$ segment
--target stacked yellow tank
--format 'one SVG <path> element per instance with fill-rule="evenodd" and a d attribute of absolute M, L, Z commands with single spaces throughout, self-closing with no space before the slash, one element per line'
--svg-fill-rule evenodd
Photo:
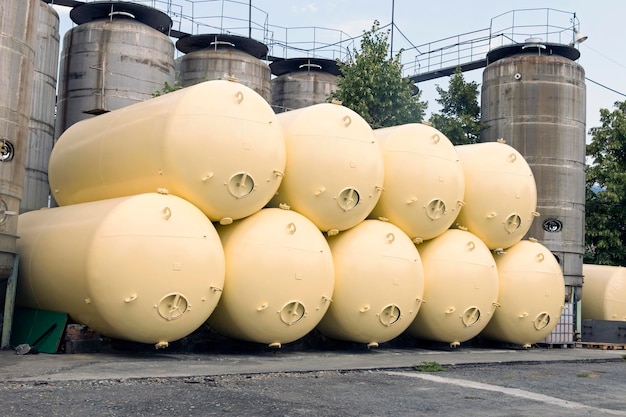
<path fill-rule="evenodd" d="M 20 253 L 23 266 L 20 270 L 20 304 L 26 307 L 65 311 L 75 320 L 88 325 L 105 336 L 155 344 L 162 347 L 193 332 L 209 318 L 221 297 L 226 274 L 224 251 L 213 222 L 228 224 L 257 212 L 264 207 L 278 189 L 285 169 L 285 145 L 282 131 L 269 104 L 251 89 L 236 82 L 217 80 L 203 83 L 77 123 L 64 132 L 54 147 L 49 163 L 49 177 L 54 198 L 60 207 L 28 213 L 19 219 Z"/>
<path fill-rule="evenodd" d="M 386 219 L 401 228 L 416 244 L 437 237 L 448 229 L 456 219 L 463 202 L 465 190 L 465 180 L 463 170 L 455 148 L 448 138 L 436 129 L 428 125 L 415 123 L 373 130 L 379 142 L 383 153 L 385 172 L 384 190 L 370 217 L 381 219 Z"/>
<path fill-rule="evenodd" d="M 582 319 L 618 321 L 626 321 L 626 268 L 619 266 L 584 264 L 583 269 L 584 278 L 583 287 L 583 297 L 581 301 L 582 307 Z"/>
<path fill-rule="evenodd" d="M 553 254 L 544 246 L 534 240 L 522 240 L 506 250 L 495 254 L 495 259 L 499 274 L 499 306 L 494 316 L 481 334 L 490 339 L 529 347 L 545 339 L 557 325 L 564 306 L 565 294 L 565 283 L 561 268 Z"/>
<path fill-rule="evenodd" d="M 225 264 L 221 243 L 213 225 L 203 213 L 190 203 L 176 196 L 148 193 L 23 213 L 18 223 L 20 265 L 18 298 L 21 304 L 32 308 L 68 312 L 74 320 L 87 325 L 107 336 L 163 346 L 192 332 L 202 325 L 217 305 L 224 283 Z"/>
<path fill-rule="evenodd" d="M 355 226 L 368 216 L 378 201 L 381 193 L 384 175 L 383 157 L 371 127 L 363 118 L 353 111 L 336 103 L 323 103 L 279 114 L 277 118 L 285 133 L 287 160 L 285 175 L 277 193 L 270 203 L 271 206 L 278 207 L 283 204 L 304 215 L 316 224 L 319 229 L 331 235 Z"/>
<path fill-rule="evenodd" d="M 492 339 L 527 345 L 540 341 L 557 321 L 562 303 L 562 277 L 546 249 L 522 240 L 535 214 L 536 194 L 533 175 L 521 155 L 504 143 L 453 146 L 445 135 L 428 125 L 412 124 L 374 130 L 356 113 L 337 103 L 324 103 L 276 115 L 259 94 L 236 82 L 216 79 L 74 124 L 59 140 L 51 156 L 49 174 L 53 197 L 62 206 L 20 216 L 21 305 L 69 312 L 72 318 L 107 336 L 162 345 L 190 334 L 204 322 L 225 336 L 276 347 L 295 341 L 315 330 L 330 338 L 377 346 L 403 334 L 456 346 L 482 333 Z M 516 297 L 519 286 L 529 287 L 524 297 Z"/>
<path fill-rule="evenodd" d="M 50 156 L 49 167 L 49 180 L 54 198 L 60 206 L 161 190 L 185 199 L 199 208 L 213 221 L 224 223 L 251 215 L 265 206 L 277 190 L 284 172 L 286 160 L 284 138 L 271 107 L 253 90 L 239 83 L 220 80 L 202 83 L 111 112 L 71 126 L 57 141 Z"/>
<path fill-rule="evenodd" d="M 485 244 L 473 234 L 467 231 L 450 229 L 439 236 L 422 244 L 418 247 L 424 266 L 425 279 L 424 304 L 416 318 L 408 329 L 409 333 L 419 338 L 450 343 L 453 347 L 478 335 L 490 320 L 497 305 L 498 291 L 498 274 L 493 256 Z"/>
<path fill-rule="evenodd" d="M 215 330 L 224 335 L 253 342 L 262 343 L 275 347 L 301 338 L 314 329 L 326 312 L 332 300 L 335 275 L 332 256 L 327 242 L 322 234 L 312 222 L 305 217 L 293 211 L 274 208 L 267 208 L 227 226 L 219 226 L 218 231 L 224 246 L 226 262 L 226 278 L 223 296 L 217 308 L 209 319 L 209 323 Z"/>
<path fill-rule="evenodd" d="M 492 250 L 504 249 L 512 246 L 523 238 L 530 228 L 533 219 L 536 215 L 537 198 L 536 183 L 530 167 L 519 152 L 502 141 L 457 146 L 456 149 L 463 168 L 465 180 L 465 207 L 461 210 L 456 222 L 458 227 L 465 228 L 476 235 Z"/>
<path fill-rule="evenodd" d="M 318 327 L 321 333 L 329 337 L 367 344 L 372 347 L 393 339 L 403 333 L 415 318 L 421 306 L 424 289 L 423 266 L 418 251 L 407 235 L 391 223 L 374 220 L 365 220 L 353 228 L 329 239 L 336 270 L 336 280 L 332 304 Z"/>

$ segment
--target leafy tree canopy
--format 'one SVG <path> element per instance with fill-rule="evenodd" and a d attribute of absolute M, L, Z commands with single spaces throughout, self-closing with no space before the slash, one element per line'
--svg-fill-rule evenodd
<path fill-rule="evenodd" d="M 400 62 L 401 52 L 390 58 L 388 47 L 389 31 L 384 32 L 380 30 L 379 22 L 375 21 L 370 31 L 365 31 L 360 43 L 360 51 L 353 50 L 354 58 L 348 63 L 339 63 L 341 74 L 337 80 L 338 89 L 332 93 L 331 98 L 341 101 L 343 105 L 353 110 L 365 119 L 373 129 L 410 123 L 421 122 L 424 116 L 427 103 L 420 101 L 421 93 L 413 94 L 413 87 L 410 80 L 403 78 L 402 73 L 402 66 Z"/>
<path fill-rule="evenodd" d="M 480 107 L 478 103 L 478 84 L 475 82 L 466 82 L 461 71 L 457 68 L 455 72 L 450 78 L 449 83 L 449 87 L 447 91 L 437 85 L 436 89 L 440 96 L 436 101 L 442 106 L 441 112 L 432 115 L 430 121 L 434 127 L 446 135 L 454 145 L 458 145 L 475 143 L 478 141 L 482 127 L 480 120 Z"/>
<path fill-rule="evenodd" d="M 626 114 L 626 102 L 616 102 L 614 106 L 616 110 L 600 109 L 600 116 L 601 126 L 589 129 L 593 139 L 587 146 L 586 152 L 589 162 L 586 167 L 586 188 L 585 247 L 584 262 L 588 263 L 625 266 L 626 262 Z"/>

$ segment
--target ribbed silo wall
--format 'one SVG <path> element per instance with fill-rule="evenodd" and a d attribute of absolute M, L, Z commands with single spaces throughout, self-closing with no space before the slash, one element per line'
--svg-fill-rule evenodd
<path fill-rule="evenodd" d="M 6 278 L 11 275 L 14 255 L 16 248 L 18 211 L 23 192 L 28 139 L 28 124 L 31 106 L 35 52 L 33 46 L 36 32 L 35 23 L 39 9 L 39 0 L 3 0 L 0 4 L 0 50 L 2 54 L 0 61 L 0 277 Z"/>
<path fill-rule="evenodd" d="M 43 1 L 39 1 L 39 11 L 36 25 L 35 58 L 33 76 L 32 100 L 29 127 L 28 153 L 25 168 L 25 176 L 23 196 L 20 205 L 20 213 L 47 207 L 50 192 L 47 172 L 49 158 L 54 141 L 54 130 L 59 47 L 60 42 L 59 27 L 59 17 L 56 11 Z"/>
<path fill-rule="evenodd" d="M 240 83 L 252 89 L 270 103 L 271 99 L 271 75 L 270 66 L 260 58 L 267 55 L 267 47 L 263 44 L 250 38 L 222 34 L 218 35 L 194 35 L 180 39 L 176 44 L 178 49 L 186 54 L 176 59 L 177 79 L 184 86 L 192 85 L 205 81 L 234 78 Z"/>
<path fill-rule="evenodd" d="M 565 45 L 551 44 L 536 44 L 498 48 L 487 56 L 491 63 L 484 69 L 481 99 L 482 122 L 486 125 L 481 134 L 481 141 L 494 141 L 502 138 L 524 156 L 533 171 L 537 185 L 537 210 L 540 214 L 534 221 L 526 236 L 536 238 L 556 256 L 563 271 L 566 285 L 578 287 L 582 285 L 582 270 L 584 246 L 585 188 L 585 125 L 586 97 L 585 74 L 583 67 L 574 61 L 579 57 L 578 50 Z"/>
<path fill-rule="evenodd" d="M 316 104 L 327 102 L 332 92 L 337 89 L 336 75 L 318 71 L 297 71 L 276 77 L 272 81 L 272 105 L 276 107 L 287 109 L 296 109 L 305 107 Z"/>
<path fill-rule="evenodd" d="M 274 77 L 271 82 L 271 103 L 275 110 L 279 112 L 297 109 L 317 104 L 328 102 L 331 95 L 337 88 L 337 77 L 340 73 L 337 62 L 333 60 L 317 58 L 292 58 L 283 60 L 276 60 L 269 65 Z"/>
<path fill-rule="evenodd" d="M 56 137 L 60 136 L 68 127 L 81 120 L 152 98 L 154 93 L 162 89 L 166 83 L 173 84 L 175 80 L 174 59 L 174 44 L 167 35 L 139 21 L 122 17 L 100 19 L 78 25 L 67 32 L 64 37 L 59 72 L 59 91 L 56 130 Z"/>

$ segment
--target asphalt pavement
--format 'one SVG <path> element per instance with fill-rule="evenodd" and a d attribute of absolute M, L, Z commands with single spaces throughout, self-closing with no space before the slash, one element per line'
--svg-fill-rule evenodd
<path fill-rule="evenodd" d="M 583 348 L 540 348 L 518 349 L 464 348 L 453 350 L 437 350 L 409 348 L 405 349 L 336 350 L 328 351 L 263 351 L 201 354 L 150 352 L 118 352 L 75 354 L 36 354 L 18 355 L 13 351 L 0 351 L 0 381 L 55 381 L 72 380 L 184 377 L 285 372 L 294 372 L 407 369 L 424 362 L 436 362 L 442 365 L 511 364 L 562 362 L 621 361 L 626 354 L 626 350 L 610 350 Z"/>
<path fill-rule="evenodd" d="M 67 354 L 17 354 L 13 351 L 0 351 L 0 413 L 3 417 L 22 416 L 214 416 L 452 416 L 456 415 L 490 417 L 533 416 L 626 416 L 626 351 L 582 348 L 463 348 L 453 350 L 410 348 L 342 349 L 323 351 L 271 351 L 267 350 L 196 353 L 179 353 L 158 351 Z"/>

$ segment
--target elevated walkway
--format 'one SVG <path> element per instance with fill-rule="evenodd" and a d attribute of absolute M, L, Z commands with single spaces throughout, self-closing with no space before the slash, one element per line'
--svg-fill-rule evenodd
<path fill-rule="evenodd" d="M 393 52 L 405 44 L 402 55 L 403 75 L 417 83 L 452 75 L 458 68 L 463 72 L 484 68 L 489 64 L 488 52 L 499 47 L 526 43 L 530 38 L 544 43 L 557 44 L 575 47 L 580 38 L 579 31 L 580 24 L 575 13 L 547 8 L 513 10 L 491 18 L 489 27 L 421 44 L 416 46 L 393 22 L 379 29 L 396 31 L 404 38 L 390 46 Z M 348 63 L 361 36 L 352 37 L 342 31 L 316 27 L 283 27 L 270 25 L 267 13 L 251 5 L 227 0 L 190 0 L 184 4 L 175 0 L 152 0 L 143 2 L 169 15 L 172 20 L 172 26 L 167 34 L 178 39 L 207 32 L 252 37 L 267 45 L 269 49 L 267 60 L 272 62 L 295 58 L 312 58 L 336 60 Z M 42 0 L 49 4 L 74 7 L 94 0 Z M 209 13 L 206 9 L 211 2 L 220 7 L 221 13 Z M 244 18 L 234 17 L 245 13 Z"/>
<path fill-rule="evenodd" d="M 404 62 L 405 75 L 416 83 L 452 75 L 458 68 L 463 72 L 474 70 L 486 67 L 493 58 L 490 52 L 501 47 L 525 44 L 530 40 L 537 42 L 574 47 L 582 40 L 579 34 L 579 23 L 576 14 L 555 9 L 543 8 L 514 10 L 491 18 L 490 27 L 415 46 L 405 51 L 406 54 L 415 53 L 412 61 Z"/>

